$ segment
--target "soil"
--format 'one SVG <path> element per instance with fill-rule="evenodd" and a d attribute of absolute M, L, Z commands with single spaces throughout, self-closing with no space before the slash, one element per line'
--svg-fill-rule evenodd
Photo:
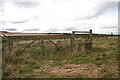
<path fill-rule="evenodd" d="M 93 78 L 97 78 L 102 76 L 100 76 L 102 69 L 101 68 L 97 68 L 96 65 L 92 64 L 78 64 L 80 65 L 74 64 L 64 64 L 63 66 L 59 67 L 52 67 L 54 66 L 46 65 L 46 66 L 42 68 L 37 70 L 34 70 L 32 71 L 38 73 L 42 71 L 43 72 L 47 72 L 51 74 L 57 75 L 58 76 L 73 77 L 79 76 Z"/>

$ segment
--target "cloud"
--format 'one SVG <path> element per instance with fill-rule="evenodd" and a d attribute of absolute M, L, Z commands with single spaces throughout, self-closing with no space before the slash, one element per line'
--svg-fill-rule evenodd
<path fill-rule="evenodd" d="M 70 31 L 77 30 L 79 28 L 73 27 L 68 27 L 62 30 L 66 31 Z"/>
<path fill-rule="evenodd" d="M 35 7 L 39 5 L 39 1 L 37 0 L 1 0 L 0 3 L 5 4 L 5 3 L 9 3 L 9 2 L 13 3 L 19 7 L 22 8 L 30 8 Z"/>
<path fill-rule="evenodd" d="M 114 29 L 118 29 L 118 27 L 116 26 L 104 26 L 106 27 L 101 27 L 101 29 L 112 29 L 110 28 Z"/>
<path fill-rule="evenodd" d="M 12 4 L 8 6 L 10 7 L 12 6 L 16 7 L 17 5 L 18 9 L 21 8 L 34 8 L 38 6 L 39 6 L 40 1 L 36 0 L 0 0 L 0 15 L 1 15 L 5 14 L 6 6 L 5 5 L 10 3 Z M 9 8 L 8 7 L 8 9 L 9 9 Z M 24 12 L 23 11 L 23 13 L 24 13 Z"/>
<path fill-rule="evenodd" d="M 14 2 L 14 5 L 15 3 L 18 7 L 23 8 L 32 8 L 38 6 L 39 2 Z"/>
<path fill-rule="evenodd" d="M 39 28 L 31 28 L 29 29 L 25 29 L 22 31 L 39 31 Z"/>
<path fill-rule="evenodd" d="M 40 3 L 39 2 L 38 0 L 1 0 L 0 3 L 4 4 L 10 2 L 14 3 L 15 4 L 20 7 L 26 7 L 27 8 L 36 6 Z"/>
<path fill-rule="evenodd" d="M 84 16 L 80 16 L 80 15 L 76 17 L 73 21 L 80 20 L 86 20 L 96 18 L 101 15 L 107 12 L 107 11 L 111 11 L 110 12 L 114 10 L 117 10 L 118 7 L 118 3 L 116 2 L 99 2 L 102 4 L 99 4 L 94 8 L 92 12 L 90 12 Z"/>
<path fill-rule="evenodd" d="M 80 28 L 84 30 L 85 29 L 91 29 L 93 27 L 83 27 L 85 28 Z"/>
<path fill-rule="evenodd" d="M 27 19 L 26 19 L 19 21 L 0 21 L 0 24 L 5 25 L 8 23 L 17 24 L 19 24 L 27 22 L 31 19 L 29 18 Z"/>
<path fill-rule="evenodd" d="M 11 22 L 13 24 L 17 24 L 24 23 L 28 22 L 31 18 L 29 18 L 19 21 L 8 21 Z"/>
<path fill-rule="evenodd" d="M 0 13 L 4 13 L 4 15 L 0 15 L 0 24 L 3 25 L 7 25 L 7 23 L 18 24 L 23 23 L 27 23 L 29 20 L 34 19 L 40 19 L 41 18 L 36 11 L 36 9 L 32 8 L 31 9 L 25 8 L 20 8 L 18 7 L 14 4 L 10 2 L 9 4 L 9 2 L 7 3 L 3 2 L 5 3 L 3 8 L 3 12 L 1 9 L 0 12 Z"/>
<path fill-rule="evenodd" d="M 0 21 L 1 26 L 2 25 L 6 25 L 6 21 Z"/>
<path fill-rule="evenodd" d="M 52 0 L 52 4 L 56 4 L 67 1 L 67 2 L 70 1 L 74 1 L 72 0 Z"/>
<path fill-rule="evenodd" d="M 105 2 L 99 5 L 97 10 L 96 11 L 96 12 L 91 18 L 95 16 L 95 17 L 100 15 L 108 11 L 108 10 L 112 11 L 116 9 L 116 11 L 118 7 L 118 3 L 116 2 Z"/>
<path fill-rule="evenodd" d="M 0 29 L 0 30 L 5 31 L 17 31 L 17 29 L 13 28 L 4 28 Z"/>
<path fill-rule="evenodd" d="M 79 29 L 77 27 L 65 26 L 61 28 L 52 27 L 48 29 L 48 32 L 52 32 L 65 31 L 71 31 Z"/>
<path fill-rule="evenodd" d="M 37 31 L 33 29 L 37 26 L 38 28 L 39 26 L 40 31 L 47 32 L 51 31 L 52 32 L 58 32 L 76 30 L 85 30 L 94 29 L 95 32 L 101 32 L 101 30 L 99 29 L 108 29 L 106 28 L 101 28 L 102 27 L 109 27 L 108 24 L 114 26 L 117 22 L 117 16 L 116 18 L 117 9 L 116 4 L 118 3 L 106 2 L 97 2 L 95 3 L 91 1 L 87 0 L 0 0 L 1 1 L 2 1 L 1 9 L 0 13 L 6 13 L 2 16 L 0 16 L 0 24 L 1 26 L 6 28 L 9 27 L 14 27 L 21 31 L 25 30 L 26 31 Z M 73 21 L 68 21 L 71 20 Z M 111 31 L 111 28 L 110 29 Z"/>
<path fill-rule="evenodd" d="M 55 27 L 52 27 L 48 29 L 48 32 L 53 32 L 60 31 L 60 29 Z"/>
<path fill-rule="evenodd" d="M 0 15 L 3 15 L 4 13 L 4 6 L 3 2 L 0 2 Z"/>

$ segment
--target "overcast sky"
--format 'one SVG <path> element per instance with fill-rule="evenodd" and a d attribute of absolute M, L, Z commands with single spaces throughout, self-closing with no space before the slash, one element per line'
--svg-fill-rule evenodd
<path fill-rule="evenodd" d="M 70 32 L 73 30 L 82 30 L 87 31 L 91 29 L 92 29 L 94 33 L 117 33 L 118 31 L 118 1 L 120 0 L 0 0 L 0 29 L 11 31 L 28 32 Z"/>

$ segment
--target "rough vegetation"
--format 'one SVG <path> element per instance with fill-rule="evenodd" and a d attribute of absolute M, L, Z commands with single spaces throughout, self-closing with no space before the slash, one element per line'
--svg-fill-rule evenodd
<path fill-rule="evenodd" d="M 19 78 L 32 78 L 30 77 L 39 78 L 63 78 L 67 77 L 80 78 L 101 78 L 105 77 L 110 78 L 114 78 L 118 77 L 118 64 L 117 57 L 118 59 L 117 47 L 118 41 L 117 37 L 112 37 L 108 38 L 94 38 L 93 41 L 93 45 L 92 49 L 82 53 L 80 52 L 77 53 L 77 55 L 70 55 L 72 54 L 69 50 L 69 53 L 65 53 L 67 52 L 63 50 L 61 50 L 57 52 L 53 53 L 52 49 L 50 47 L 50 50 L 45 50 L 44 56 L 43 54 L 42 57 L 39 51 L 39 48 L 31 47 L 26 50 L 23 52 L 22 53 L 19 51 L 20 47 L 19 48 L 15 50 L 14 54 L 10 55 L 8 54 L 4 54 L 3 59 L 3 64 L 4 70 L 3 68 L 4 73 L 3 75 L 4 77 Z M 20 44 L 24 45 L 29 44 L 29 42 L 20 42 Z M 37 43 L 37 42 L 32 45 L 33 46 L 39 45 Z"/>

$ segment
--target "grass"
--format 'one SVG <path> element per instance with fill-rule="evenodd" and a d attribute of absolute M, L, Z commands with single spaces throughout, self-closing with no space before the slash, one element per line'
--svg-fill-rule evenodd
<path fill-rule="evenodd" d="M 118 76 L 114 73 L 105 73 L 103 77 L 106 78 L 116 78 Z"/>
<path fill-rule="evenodd" d="M 21 69 L 21 73 L 31 73 L 33 71 L 31 70 L 38 69 L 39 69 L 39 66 L 38 65 L 34 65 L 30 64 L 26 66 Z"/>
<path fill-rule="evenodd" d="M 20 53 L 18 49 L 18 51 L 16 51 L 16 57 L 14 58 L 15 60 L 13 63 L 11 60 L 10 62 L 8 58 L 6 63 L 6 60 L 3 60 L 5 66 L 9 66 L 9 68 L 5 67 L 5 77 L 18 77 L 22 78 L 35 77 L 41 77 L 54 78 L 58 77 L 62 78 L 63 77 L 68 77 L 66 76 L 54 74 L 51 74 L 47 72 L 43 71 L 38 73 L 34 73 L 33 70 L 38 70 L 46 66 L 46 65 L 50 65 L 52 67 L 61 67 L 65 65 L 66 64 L 95 64 L 96 66 L 101 68 L 102 65 L 111 66 L 116 66 L 118 65 L 117 58 L 118 54 L 117 49 L 117 39 L 113 38 L 109 40 L 107 39 L 102 39 L 96 40 L 94 39 L 93 43 L 93 47 L 92 49 L 87 51 L 83 53 L 78 52 L 77 55 L 71 56 L 71 52 L 67 53 L 68 51 L 68 49 L 62 48 L 58 51 L 56 52 L 54 47 L 45 48 L 44 53 L 41 57 L 41 55 L 39 47 L 37 48 L 28 48 L 28 49 L 23 52 L 25 53 Z M 117 74 L 114 69 L 114 72 L 110 72 L 107 70 L 106 72 L 102 72 L 102 77 L 117 77 Z M 74 76 L 77 78 L 78 77 L 86 77 L 84 76 L 78 75 Z M 34 46 L 37 45 L 35 42 Z M 7 56 L 4 56 L 4 58 L 6 57 L 7 59 Z M 50 61 L 53 61 L 51 64 Z M 109 67 L 104 67 L 107 68 L 109 69 Z"/>

